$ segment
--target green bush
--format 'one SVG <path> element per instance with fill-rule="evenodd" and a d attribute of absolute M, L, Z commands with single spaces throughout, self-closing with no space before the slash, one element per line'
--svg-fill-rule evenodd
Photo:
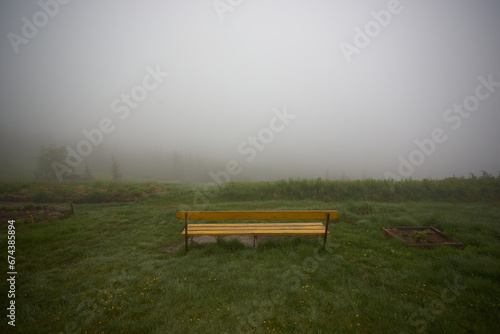
<path fill-rule="evenodd" d="M 81 202 L 88 203 L 98 203 L 107 202 L 111 201 L 112 197 L 110 193 L 106 191 L 104 191 L 94 190 L 85 196 L 80 199 Z"/>
<path fill-rule="evenodd" d="M 31 199 L 32 199 L 33 202 L 37 203 L 46 202 L 50 202 L 53 200 L 53 196 L 45 191 L 39 191 L 33 195 Z"/>
<path fill-rule="evenodd" d="M 23 206 L 22 209 L 24 211 L 32 210 L 36 208 L 34 204 L 27 204 Z"/>
<path fill-rule="evenodd" d="M 376 213 L 379 211 L 377 207 L 372 203 L 368 202 L 351 202 L 347 204 L 347 211 L 359 215 L 366 215 L 374 213 Z"/>

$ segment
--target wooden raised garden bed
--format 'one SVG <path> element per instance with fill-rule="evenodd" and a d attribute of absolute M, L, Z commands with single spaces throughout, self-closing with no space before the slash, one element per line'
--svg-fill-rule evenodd
<path fill-rule="evenodd" d="M 417 248 L 430 249 L 439 246 L 449 246 L 462 249 L 466 246 L 463 243 L 459 242 L 432 226 L 422 227 L 382 227 L 382 230 L 388 238 L 396 238 L 402 240 L 409 246 Z"/>
<path fill-rule="evenodd" d="M 31 204 L 23 206 L 17 205 L 3 205 L 0 202 L 0 226 L 7 225 L 9 220 L 15 220 L 19 223 L 29 222 L 34 223 L 54 219 L 63 218 L 74 214 L 73 203 L 69 202 L 70 203 L 56 204 L 51 204 L 37 205 Z"/>

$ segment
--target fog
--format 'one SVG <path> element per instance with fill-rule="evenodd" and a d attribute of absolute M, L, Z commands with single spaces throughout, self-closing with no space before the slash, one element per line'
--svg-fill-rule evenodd
<path fill-rule="evenodd" d="M 245 1 L 241 0 L 179 1 L 156 0 L 70 1 L 43 0 L 37 1 L 3 1 L 0 5 L 0 65 L 0 171 L 2 179 L 32 178 L 41 145 L 65 146 L 74 156 L 62 164 L 77 174 L 88 164 L 94 173 L 110 173 L 112 156 L 119 162 L 122 174 L 169 180 L 212 182 L 273 180 L 292 177 L 341 179 L 376 178 L 442 178 L 486 171 L 496 176 L 500 168 L 500 5 L 499 1 L 393 1 Z"/>

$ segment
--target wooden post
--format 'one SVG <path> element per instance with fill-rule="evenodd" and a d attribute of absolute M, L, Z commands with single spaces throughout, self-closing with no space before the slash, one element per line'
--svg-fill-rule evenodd
<path fill-rule="evenodd" d="M 325 249 L 327 238 L 328 233 L 328 229 L 330 214 L 328 213 L 327 215 L 325 231 L 324 240 L 323 249 Z"/>
<path fill-rule="evenodd" d="M 185 250 L 187 254 L 188 248 L 188 215 L 189 214 L 185 213 Z"/>

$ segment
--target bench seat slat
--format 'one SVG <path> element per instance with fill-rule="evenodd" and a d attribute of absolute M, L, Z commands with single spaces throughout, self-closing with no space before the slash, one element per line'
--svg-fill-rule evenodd
<path fill-rule="evenodd" d="M 256 224 L 188 224 L 188 235 L 265 235 L 263 234 L 272 235 L 324 235 L 325 231 L 325 226 L 321 223 L 300 223 L 278 224 L 272 224 L 258 223 Z M 185 230 L 181 233 L 185 236 Z"/>

